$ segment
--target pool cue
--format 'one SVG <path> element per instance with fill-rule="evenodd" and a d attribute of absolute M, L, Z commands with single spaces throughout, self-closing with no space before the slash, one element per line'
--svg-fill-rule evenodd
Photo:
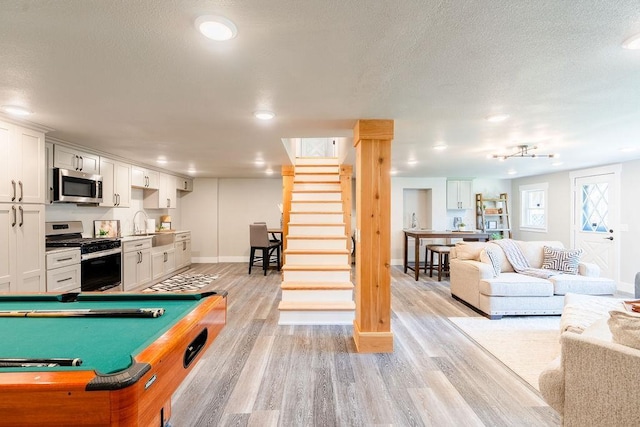
<path fill-rule="evenodd" d="M 0 358 L 0 367 L 43 367 L 66 366 L 80 366 L 83 361 L 79 358 Z"/>
<path fill-rule="evenodd" d="M 137 309 L 80 309 L 58 310 L 12 310 L 0 311 L 0 317 L 87 317 L 132 317 L 155 318 L 164 315 L 164 308 L 141 308 Z"/>

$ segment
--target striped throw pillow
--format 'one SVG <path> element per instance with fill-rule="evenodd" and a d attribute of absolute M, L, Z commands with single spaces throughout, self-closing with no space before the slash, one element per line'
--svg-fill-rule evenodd
<path fill-rule="evenodd" d="M 544 246 L 543 251 L 544 257 L 542 267 L 544 269 L 554 270 L 570 274 L 578 274 L 578 266 L 581 254 L 583 253 L 582 249 L 563 249 L 546 246 Z"/>

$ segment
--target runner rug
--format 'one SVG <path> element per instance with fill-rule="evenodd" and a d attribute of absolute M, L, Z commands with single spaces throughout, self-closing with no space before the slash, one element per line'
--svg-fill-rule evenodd
<path fill-rule="evenodd" d="M 218 275 L 202 274 L 195 274 L 181 273 L 143 290 L 142 292 L 193 292 L 205 287 L 218 278 Z"/>
<path fill-rule="evenodd" d="M 492 320 L 482 317 L 465 318 L 459 317 L 448 318 L 449 320 L 474 341 L 498 359 L 537 390 L 539 390 L 538 379 L 541 372 L 560 354 L 559 333 L 560 316 L 513 316 L 503 318 L 499 320 Z"/>

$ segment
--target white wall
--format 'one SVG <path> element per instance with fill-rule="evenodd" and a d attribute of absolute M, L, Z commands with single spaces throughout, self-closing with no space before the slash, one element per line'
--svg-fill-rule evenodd
<path fill-rule="evenodd" d="M 220 262 L 247 262 L 250 253 L 249 234 L 249 224 L 260 221 L 266 222 L 268 227 L 280 227 L 280 211 L 277 205 L 282 202 L 282 177 L 264 179 L 218 179 L 218 246 Z"/>
<path fill-rule="evenodd" d="M 191 240 L 192 262 L 199 263 L 217 263 L 219 258 L 218 245 L 218 179 L 214 178 L 202 178 L 194 180 L 194 188 L 193 192 L 187 193 L 183 193 L 179 203 L 182 207 L 182 220 L 183 228 L 191 231 Z"/>

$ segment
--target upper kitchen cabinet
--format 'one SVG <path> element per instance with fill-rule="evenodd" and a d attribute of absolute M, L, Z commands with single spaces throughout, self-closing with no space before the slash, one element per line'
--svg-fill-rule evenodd
<path fill-rule="evenodd" d="M 189 192 L 193 192 L 193 179 L 189 178 L 176 177 L 175 179 L 176 183 L 177 190 Z"/>
<path fill-rule="evenodd" d="M 90 174 L 100 174 L 100 159 L 98 155 L 91 154 L 77 149 L 65 146 L 59 144 L 55 144 L 54 149 L 54 167 L 62 169 L 75 170 Z"/>
<path fill-rule="evenodd" d="M 103 179 L 103 201 L 99 206 L 112 207 L 129 207 L 131 195 L 131 165 L 103 157 L 100 158 L 100 168 Z"/>
<path fill-rule="evenodd" d="M 45 189 L 46 181 L 45 177 L 46 167 L 44 134 L 40 132 L 21 127 L 10 123 L 0 122 L 0 202 L 38 204 L 45 204 Z"/>
<path fill-rule="evenodd" d="M 472 188 L 472 181 L 465 180 L 467 181 L 447 181 L 447 209 L 457 210 L 466 209 L 473 209 Z"/>
<path fill-rule="evenodd" d="M 176 203 L 177 195 L 175 177 L 171 175 L 160 173 L 159 176 L 158 191 L 145 191 L 144 194 L 143 207 L 146 209 L 155 209 L 176 208 Z"/>
<path fill-rule="evenodd" d="M 137 166 L 132 166 L 131 173 L 131 186 L 136 187 L 147 189 L 158 189 L 159 179 L 159 172 L 142 168 Z"/>

